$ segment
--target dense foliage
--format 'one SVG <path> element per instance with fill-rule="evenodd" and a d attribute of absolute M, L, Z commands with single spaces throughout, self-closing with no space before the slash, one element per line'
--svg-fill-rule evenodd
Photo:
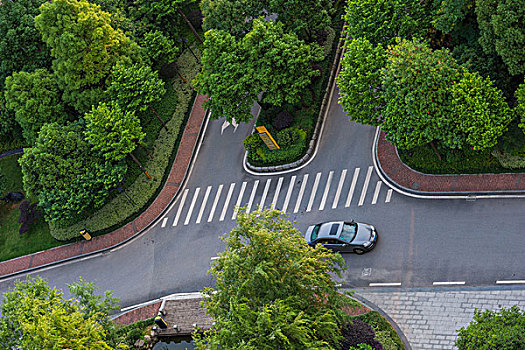
<path fill-rule="evenodd" d="M 38 69 L 33 72 L 29 73 L 22 71 L 6 78 L 6 89 L 5 93 L 6 105 L 15 115 L 15 119 L 22 128 L 25 139 L 32 144 L 36 140 L 38 133 L 43 125 L 47 123 L 57 122 L 63 124 L 69 117 L 65 112 L 63 104 L 61 100 L 61 93 L 56 82 L 55 75 L 44 69 Z"/>
<path fill-rule="evenodd" d="M 375 333 L 370 325 L 358 319 L 353 319 L 352 321 L 347 323 L 342 326 L 341 333 L 343 338 L 341 341 L 341 349 L 351 349 L 352 347 L 356 347 L 360 344 L 365 344 L 369 345 L 371 349 L 378 350 L 382 350 L 381 344 L 375 339 Z"/>
<path fill-rule="evenodd" d="M 4 299 L 1 307 L 0 328 L 0 344 L 3 349 L 11 349 L 15 348 L 53 350 L 61 349 L 96 350 L 106 350 L 113 349 L 111 335 L 105 328 L 107 321 L 107 312 L 115 309 L 115 301 L 108 293 L 104 299 L 93 295 L 93 285 L 79 280 L 70 286 L 70 291 L 74 299 L 65 299 L 61 291 L 50 288 L 46 282 L 40 278 L 34 278 L 29 277 L 24 281 L 17 281 L 14 287 L 4 294 Z M 127 347 L 117 346 L 122 350 Z"/>
<path fill-rule="evenodd" d="M 382 109 L 385 104 L 381 92 L 382 88 L 381 83 L 381 70 L 386 64 L 386 57 L 385 50 L 380 43 L 376 47 L 367 40 L 363 38 L 359 38 L 351 41 L 345 45 L 345 53 L 342 59 L 342 68 L 337 78 L 337 82 L 339 89 L 339 102 L 343 107 L 345 113 L 351 117 L 351 119 L 357 122 L 377 126 L 383 122 Z"/>
<path fill-rule="evenodd" d="M 54 123 L 43 126 L 33 147 L 26 150 L 19 161 L 22 170 L 25 190 L 28 195 L 38 198 L 47 220 L 51 222 L 66 223 L 88 209 L 100 207 L 109 195 L 109 191 L 121 183 L 126 170 L 125 164 L 105 162 L 102 156 L 92 148 L 90 144 L 85 140 L 82 124 L 76 123 L 63 126 Z"/>
<path fill-rule="evenodd" d="M 322 51 L 317 44 L 307 44 L 294 34 L 285 33 L 283 23 L 254 19 L 252 30 L 239 40 L 227 32 L 219 30 L 209 30 L 206 34 L 202 60 L 203 68 L 194 82 L 198 92 L 210 96 L 210 100 L 206 102 L 206 107 L 210 109 L 214 118 L 225 117 L 230 121 L 234 119 L 239 122 L 246 122 L 252 118 L 251 109 L 254 101 L 259 100 L 259 95 L 264 92 L 261 102 L 279 106 L 286 102 L 293 103 L 299 99 L 298 93 L 311 82 L 311 78 L 319 73 L 310 66 L 315 62 L 322 60 Z"/>
<path fill-rule="evenodd" d="M 525 334 L 523 331 L 525 328 L 525 312 L 517 306 L 509 308 L 503 308 L 498 311 L 487 310 L 483 311 L 479 310 L 475 311 L 473 321 L 466 327 L 462 327 L 458 332 L 458 337 L 455 344 L 459 350 L 489 350 L 493 349 L 504 350 L 516 350 L 525 348 Z"/>
<path fill-rule="evenodd" d="M 18 0 L 14 1 L 3 1 L 0 7 L 0 89 L 3 89 L 5 78 L 15 72 L 22 71 L 30 72 L 38 68 L 49 68 L 51 64 L 51 58 L 50 53 L 42 39 L 34 24 L 34 17 L 40 13 L 39 8 L 47 0 Z"/>
<path fill-rule="evenodd" d="M 216 280 L 216 288 L 205 288 L 204 293 L 206 297 L 204 302 L 207 312 L 216 320 L 216 326 L 210 331 L 204 333 L 204 337 L 198 342 L 198 347 L 204 349 L 338 349 L 340 334 L 338 325 L 346 318 L 340 307 L 346 301 L 346 297 L 338 293 L 335 282 L 330 274 L 339 275 L 346 266 L 340 255 L 335 255 L 320 245 L 314 249 L 308 246 L 292 223 L 281 217 L 281 211 L 267 209 L 250 213 L 241 212 L 238 216 L 238 224 L 224 239 L 228 248 L 212 265 L 211 272 Z"/>

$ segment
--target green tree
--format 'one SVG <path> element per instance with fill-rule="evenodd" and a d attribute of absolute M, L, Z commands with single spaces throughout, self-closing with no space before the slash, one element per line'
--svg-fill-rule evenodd
<path fill-rule="evenodd" d="M 114 188 L 121 182 L 126 171 L 125 163 L 121 162 L 116 164 L 105 161 L 100 153 L 96 152 L 85 139 L 82 123 L 78 122 L 65 126 L 61 126 L 55 123 L 44 125 L 41 130 L 34 146 L 25 150 L 24 154 L 19 160 L 23 177 L 24 188 L 28 196 L 38 197 L 39 205 L 43 210 L 47 220 L 60 225 L 70 223 L 78 218 L 86 210 L 93 208 L 98 208 L 104 204 L 109 195 L 110 190 Z"/>
<path fill-rule="evenodd" d="M 0 136 L 6 139 L 14 136 L 18 134 L 20 127 L 15 118 L 14 112 L 9 109 L 6 104 L 5 93 L 3 90 L 0 90 Z"/>
<path fill-rule="evenodd" d="M 518 306 L 513 306 L 510 308 L 503 308 L 499 311 L 486 310 L 482 312 L 481 310 L 476 310 L 474 314 L 474 320 L 466 327 L 462 327 L 458 332 L 458 337 L 455 343 L 459 350 L 489 350 L 493 349 L 504 350 L 516 350 L 525 348 L 525 312 L 520 310 Z"/>
<path fill-rule="evenodd" d="M 518 103 L 516 107 L 515 106 L 515 111 L 519 119 L 520 123 L 519 125 L 525 133 L 525 81 L 524 83 L 519 85 L 518 89 L 516 90 L 515 95 L 516 98 Z"/>
<path fill-rule="evenodd" d="M 205 31 L 213 29 L 223 31 L 240 38 L 252 28 L 252 19 L 257 18 L 264 15 L 265 8 L 268 8 L 268 0 L 263 1 L 257 0 L 202 0 L 200 6 L 204 17 L 203 22 L 203 27 Z"/>
<path fill-rule="evenodd" d="M 387 135 L 387 139 L 399 148 L 408 149 L 435 141 L 441 141 L 446 148 L 457 148 L 461 146 L 461 139 L 456 136 L 457 132 L 452 121 L 452 99 L 449 88 L 460 79 L 459 67 L 447 49 L 433 51 L 425 44 L 416 40 L 409 41 L 403 40 L 397 45 L 387 50 L 387 64 L 382 73 L 383 79 L 382 85 L 384 98 L 386 104 L 382 111 L 384 122 L 382 128 Z"/>
<path fill-rule="evenodd" d="M 525 4 L 522 0 L 518 1 L 514 0 L 476 0 L 476 6 L 475 10 L 480 30 L 480 36 L 479 41 L 486 53 L 496 52 L 500 55 L 507 66 L 511 74 L 516 75 L 525 73 L 525 55 L 523 55 L 523 49 L 525 46 Z"/>
<path fill-rule="evenodd" d="M 38 132 L 44 124 L 54 122 L 63 123 L 70 118 L 65 112 L 61 98 L 61 93 L 56 82 L 55 75 L 44 69 L 38 69 L 31 73 L 23 72 L 15 73 L 11 76 L 6 78 L 6 88 L 5 92 L 6 102 L 6 106 L 15 113 L 15 118 L 22 128 L 25 139 L 31 144 L 35 142 Z"/>
<path fill-rule="evenodd" d="M 343 58 L 341 63 L 342 67 L 337 79 L 337 83 L 339 90 L 339 102 L 350 119 L 357 122 L 376 126 L 382 124 L 383 120 L 381 112 L 385 102 L 381 93 L 381 70 L 386 64 L 386 56 L 385 49 L 379 44 L 374 47 L 368 40 L 361 38 L 357 38 L 346 44 Z"/>
<path fill-rule="evenodd" d="M 216 326 L 197 342 L 199 349 L 338 349 L 338 341 L 340 337 L 339 322 L 346 318 L 340 307 L 348 299 L 343 295 L 338 293 L 336 283 L 332 278 L 332 273 L 339 276 L 346 266 L 340 254 L 334 254 L 319 244 L 314 248 L 309 247 L 293 224 L 282 217 L 282 213 L 276 210 L 267 209 L 250 213 L 239 212 L 237 226 L 223 239 L 227 245 L 226 251 L 220 254 L 220 258 L 212 263 L 211 272 L 216 280 L 216 288 L 204 288 L 206 310 L 216 322 Z"/>
<path fill-rule="evenodd" d="M 409 39 L 413 37 L 420 38 L 424 37 L 430 27 L 431 19 L 431 12 L 429 8 L 430 1 L 423 5 L 420 0 L 348 0 L 344 16 L 344 18 L 347 22 L 346 30 L 348 35 L 353 38 L 363 37 L 375 44 L 382 43 L 386 46 L 388 44 L 394 44 L 396 36 Z"/>
<path fill-rule="evenodd" d="M 481 150 L 495 146 L 499 137 L 505 132 L 512 118 L 511 112 L 505 100 L 501 91 L 495 87 L 490 79 L 485 79 L 476 73 L 470 73 L 464 70 L 462 79 L 451 87 L 452 101 L 452 112 L 455 124 L 459 131 L 464 134 L 465 142 L 476 150 Z"/>
<path fill-rule="evenodd" d="M 140 60 L 140 53 L 137 45 L 126 36 L 122 31 L 111 26 L 110 14 L 101 10 L 99 6 L 91 4 L 85 0 L 55 0 L 47 3 L 40 7 L 41 14 L 35 17 L 35 24 L 49 48 L 54 59 L 53 66 L 59 86 L 64 92 L 64 101 L 72 105 L 81 113 L 87 112 L 103 98 L 105 80 L 110 73 L 112 68 L 118 61 L 134 59 Z"/>
<path fill-rule="evenodd" d="M 86 126 L 85 135 L 89 143 L 97 150 L 102 152 L 106 160 L 111 161 L 118 161 L 123 159 L 127 154 L 131 153 L 144 138 L 146 134 L 142 130 L 139 119 L 134 112 L 125 112 L 117 105 L 107 105 L 103 103 L 97 107 L 93 107 L 92 111 L 85 114 Z"/>
<path fill-rule="evenodd" d="M 312 68 L 312 64 L 322 60 L 323 56 L 321 48 L 316 44 L 307 44 L 294 34 L 284 33 L 282 23 L 267 22 L 262 19 L 255 19 L 253 23 L 253 29 L 240 40 L 236 40 L 234 36 L 219 30 L 210 30 L 205 34 L 206 38 L 202 60 L 203 68 L 193 83 L 200 94 L 206 94 L 211 98 L 205 105 L 212 110 L 214 118 L 225 117 L 229 120 L 234 119 L 240 122 L 246 122 L 252 118 L 250 111 L 253 101 L 258 100 L 258 95 L 264 91 L 261 103 L 279 106 L 286 102 L 293 103 L 300 99 L 299 94 L 311 82 L 311 78 L 320 73 Z"/>
<path fill-rule="evenodd" d="M 34 278 L 29 277 L 24 281 L 16 281 L 14 287 L 4 294 L 4 299 L 1 308 L 2 314 L 0 320 L 0 344 L 3 349 L 12 349 L 16 348 L 29 349 L 57 350 L 62 349 L 94 350 L 111 349 L 105 341 L 106 332 L 101 324 L 97 322 L 97 317 L 85 317 L 80 307 L 72 300 L 64 299 L 61 291 L 50 288 L 46 282 L 40 278 Z"/>
<path fill-rule="evenodd" d="M 3 1 L 0 7 L 0 89 L 3 89 L 5 78 L 15 72 L 22 71 L 32 71 L 38 68 L 49 68 L 51 64 L 51 58 L 50 53 L 42 39 L 40 34 L 36 29 L 34 23 L 34 17 L 40 13 L 38 9 L 47 0 L 19 0 L 15 1 Z"/>
<path fill-rule="evenodd" d="M 176 13 L 182 17 L 198 41 L 201 43 L 203 42 L 201 38 L 195 29 L 193 25 L 188 19 L 182 10 L 183 6 L 185 6 L 191 3 L 195 2 L 195 0 L 159 0 L 155 1 L 145 0 L 137 0 L 140 7 L 140 10 L 153 15 L 159 18 L 172 16 Z"/>
<path fill-rule="evenodd" d="M 150 58 L 154 64 L 157 67 L 167 63 L 170 63 L 175 61 L 180 53 L 180 48 L 176 46 L 175 42 L 168 37 L 164 35 L 161 31 L 155 30 L 156 31 L 151 31 L 145 34 L 143 42 L 147 54 Z"/>
<path fill-rule="evenodd" d="M 149 108 L 166 130 L 168 130 L 166 125 L 152 106 L 152 104 L 161 100 L 165 93 L 164 82 L 158 77 L 158 73 L 153 71 L 150 66 L 139 64 L 117 64 L 114 68 L 111 74 L 111 82 L 107 90 L 110 100 L 115 102 L 122 108 L 128 111 L 144 111 Z"/>
<path fill-rule="evenodd" d="M 475 0 L 442 0 L 439 4 L 435 18 L 433 23 L 436 29 L 440 30 L 445 33 L 449 33 L 453 31 L 474 9 Z"/>

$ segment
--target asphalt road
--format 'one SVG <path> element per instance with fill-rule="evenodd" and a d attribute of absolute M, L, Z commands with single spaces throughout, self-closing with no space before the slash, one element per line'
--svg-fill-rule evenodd
<path fill-rule="evenodd" d="M 379 243 L 372 252 L 360 256 L 349 254 L 344 256 L 349 267 L 340 283 L 348 287 L 366 287 L 373 283 L 392 283 L 406 287 L 431 286 L 436 282 L 456 282 L 468 285 L 493 285 L 498 280 L 525 280 L 525 244 L 523 199 L 433 200 L 414 199 L 392 192 L 371 169 L 374 128 L 350 122 L 336 101 L 335 93 L 316 156 L 309 165 L 295 172 L 270 176 L 253 176 L 244 171 L 242 165 L 244 153 L 241 142 L 251 132 L 253 125 L 223 126 L 223 120 L 210 122 L 189 180 L 165 218 L 135 240 L 115 250 L 100 255 L 35 272 L 60 289 L 80 275 L 85 279 L 95 281 L 101 290 L 112 289 L 121 300 L 121 306 L 132 305 L 172 293 L 197 291 L 214 282 L 208 272 L 211 259 L 225 248 L 218 237 L 235 226 L 235 204 L 240 204 L 254 210 L 258 204 L 286 210 L 302 232 L 311 224 L 330 220 L 349 219 L 373 224 L 379 231 Z M 0 281 L 0 290 L 4 292 L 14 279 Z"/>

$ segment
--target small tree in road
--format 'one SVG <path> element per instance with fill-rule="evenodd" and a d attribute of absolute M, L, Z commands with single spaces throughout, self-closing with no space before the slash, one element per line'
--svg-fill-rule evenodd
<path fill-rule="evenodd" d="M 334 254 L 320 245 L 312 248 L 306 243 L 292 223 L 282 217 L 282 213 L 276 210 L 267 209 L 250 213 L 239 212 L 237 225 L 224 239 L 228 247 L 212 265 L 211 272 L 216 280 L 216 288 L 204 288 L 205 299 L 204 304 L 208 312 L 216 322 L 216 326 L 198 341 L 198 349 L 337 349 L 340 337 L 339 322 L 345 318 L 341 308 L 347 298 L 339 293 L 331 274 L 339 275 L 345 268 L 345 262 L 339 254 Z"/>
<path fill-rule="evenodd" d="M 501 350 L 519 350 L 525 348 L 525 312 L 517 306 L 513 306 L 510 308 L 503 308 L 499 311 L 484 310 L 486 311 L 476 310 L 474 316 L 474 320 L 466 327 L 462 327 L 458 332 L 458 338 L 455 343 L 459 350 L 490 350 L 494 349 Z"/>

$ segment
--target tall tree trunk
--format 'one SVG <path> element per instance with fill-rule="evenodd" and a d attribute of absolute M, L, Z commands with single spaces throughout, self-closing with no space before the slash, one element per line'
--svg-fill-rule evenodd
<path fill-rule="evenodd" d="M 148 178 L 150 180 L 152 180 L 152 178 L 150 174 L 147 171 L 141 164 L 137 158 L 130 152 L 129 154 L 130 156 L 139 167 L 144 173 Z"/>
<path fill-rule="evenodd" d="M 155 109 L 149 105 L 148 104 L 148 108 L 153 112 L 155 116 L 162 125 L 166 130 L 167 132 L 168 130 L 168 129 L 165 123 L 164 122 L 160 117 Z"/>
<path fill-rule="evenodd" d="M 202 45 L 203 41 L 196 31 L 192 24 L 191 23 L 187 18 L 186 16 L 180 8 L 177 9 L 177 10 L 179 14 L 183 17 L 189 27 L 197 39 Z"/>
<path fill-rule="evenodd" d="M 430 145 L 438 158 L 441 162 L 442 158 L 437 149 L 434 143 L 434 141 L 432 141 L 431 140 Z"/>
<path fill-rule="evenodd" d="M 175 62 L 174 67 L 174 68 L 177 73 L 184 83 L 187 83 L 187 81 L 182 75 L 179 70 L 177 65 L 176 64 Z"/>

